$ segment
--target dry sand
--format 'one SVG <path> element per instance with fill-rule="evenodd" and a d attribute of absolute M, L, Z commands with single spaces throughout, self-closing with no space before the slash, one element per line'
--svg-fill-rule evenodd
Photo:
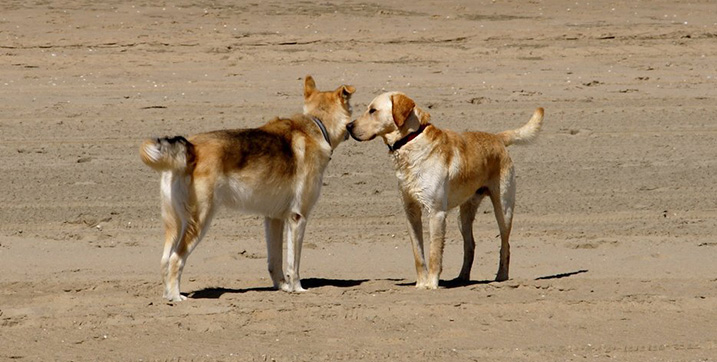
<path fill-rule="evenodd" d="M 13 360 L 448 361 L 565 361 L 569 360 L 672 361 L 717 361 L 717 20 L 714 1 L 434 1 L 330 2 L 152 1 L 10 1 L 0 4 L 0 216 L 0 360 Z M 179 304 L 162 301 L 159 268 L 162 238 L 159 216 L 158 175 L 139 162 L 138 145 L 145 136 L 187 134 L 223 128 L 255 127 L 275 116 L 301 112 L 303 75 L 312 73 L 322 89 L 348 83 L 357 86 L 354 103 L 357 113 L 381 90 L 403 90 L 431 112 L 436 125 L 457 130 L 501 131 L 523 125 L 538 105 L 546 108 L 545 126 L 536 144 L 510 148 L 518 173 L 518 200 L 512 239 L 511 280 L 493 284 L 499 242 L 490 204 L 484 203 L 475 224 L 477 256 L 470 286 L 445 285 L 438 291 L 415 290 L 412 258 L 392 167 L 384 144 L 347 142 L 338 148 L 325 176 L 325 188 L 308 226 L 302 269 L 306 294 L 288 294 L 270 290 L 261 218 L 223 211 L 188 263 L 182 288 L 191 298 Z M 458 274 L 462 251 L 455 216 L 449 220 L 443 279 L 450 280 Z"/>

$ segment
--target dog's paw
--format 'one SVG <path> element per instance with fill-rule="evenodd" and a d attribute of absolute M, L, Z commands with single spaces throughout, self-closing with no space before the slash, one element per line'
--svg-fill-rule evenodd
<path fill-rule="evenodd" d="M 184 301 L 188 298 L 187 297 L 180 294 L 178 294 L 174 296 L 166 296 L 165 298 L 170 302 L 179 302 Z"/>
<path fill-rule="evenodd" d="M 285 282 L 280 282 L 277 289 L 286 292 L 293 292 L 293 289 L 291 285 Z"/>
<path fill-rule="evenodd" d="M 421 285 L 416 285 L 416 288 L 420 290 L 434 290 L 438 289 L 438 286 L 436 285 L 425 284 Z"/>
<path fill-rule="evenodd" d="M 163 293 L 163 298 L 169 301 L 170 302 L 179 302 L 183 301 L 187 299 L 187 297 L 180 294 L 178 290 L 176 290 L 172 291 L 171 288 L 165 288 L 165 289 Z"/>
<path fill-rule="evenodd" d="M 420 290 L 428 290 L 437 289 L 438 287 L 438 282 L 432 283 L 429 281 L 418 281 L 416 284 L 416 288 Z"/>
<path fill-rule="evenodd" d="M 289 283 L 282 283 L 280 287 L 281 290 L 285 292 L 292 293 L 299 293 L 304 292 L 307 290 L 302 287 L 300 282 L 298 282 L 293 284 Z"/>
<path fill-rule="evenodd" d="M 500 282 L 505 281 L 509 279 L 509 276 L 507 272 L 505 273 L 498 273 L 496 276 L 495 280 L 496 282 Z"/>
<path fill-rule="evenodd" d="M 284 285 L 285 287 L 286 283 L 283 279 L 273 280 L 273 288 L 276 290 L 284 290 Z"/>
<path fill-rule="evenodd" d="M 429 274 L 425 283 L 425 289 L 433 290 L 438 289 L 439 283 L 439 278 L 437 274 L 433 275 Z"/>

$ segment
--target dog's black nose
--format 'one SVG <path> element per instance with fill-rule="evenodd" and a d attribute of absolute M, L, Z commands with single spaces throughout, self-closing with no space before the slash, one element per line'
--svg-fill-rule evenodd
<path fill-rule="evenodd" d="M 352 130 L 354 126 L 354 122 L 352 122 L 348 124 L 347 125 L 346 127 L 348 131 L 351 131 Z"/>

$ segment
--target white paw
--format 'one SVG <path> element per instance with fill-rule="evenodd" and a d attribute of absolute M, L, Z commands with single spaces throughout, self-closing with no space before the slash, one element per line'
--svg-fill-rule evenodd
<path fill-rule="evenodd" d="M 438 286 L 439 282 L 438 277 L 431 277 L 429 276 L 428 280 L 425 281 L 422 287 L 424 287 L 421 289 L 425 289 L 432 290 L 438 289 Z"/>
<path fill-rule="evenodd" d="M 184 301 L 188 298 L 187 297 L 179 294 L 177 294 L 173 296 L 167 296 L 166 299 L 171 302 L 179 302 Z"/>
<path fill-rule="evenodd" d="M 307 291 L 301 286 L 300 282 L 298 283 L 294 283 L 293 285 L 289 283 L 282 283 L 279 288 L 283 291 L 291 293 L 299 293 Z"/>
<path fill-rule="evenodd" d="M 278 289 L 283 291 L 286 292 L 293 292 L 293 289 L 291 285 L 285 282 L 281 282 L 279 285 Z"/>

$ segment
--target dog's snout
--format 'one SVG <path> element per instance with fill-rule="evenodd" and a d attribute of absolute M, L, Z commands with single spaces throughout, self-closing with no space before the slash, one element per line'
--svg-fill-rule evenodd
<path fill-rule="evenodd" d="M 348 123 L 346 127 L 349 132 L 353 129 L 354 125 L 354 122 L 349 122 L 351 123 Z"/>

